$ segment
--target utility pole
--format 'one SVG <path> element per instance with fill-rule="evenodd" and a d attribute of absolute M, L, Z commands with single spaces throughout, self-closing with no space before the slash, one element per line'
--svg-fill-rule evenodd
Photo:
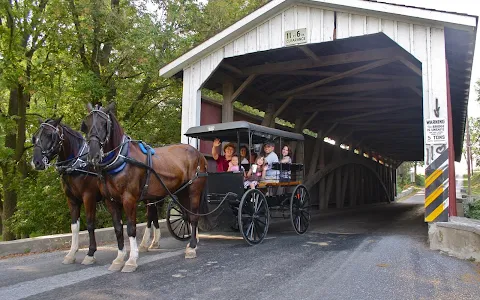
<path fill-rule="evenodd" d="M 467 166 L 468 164 L 467 170 L 468 188 L 467 192 L 469 197 L 471 194 L 471 151 L 470 136 L 469 119 L 467 114 L 466 133 L 467 155 Z"/>

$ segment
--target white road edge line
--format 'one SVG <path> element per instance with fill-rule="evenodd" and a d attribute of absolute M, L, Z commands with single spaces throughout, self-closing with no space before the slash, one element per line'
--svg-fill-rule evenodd
<path fill-rule="evenodd" d="M 2 300 L 17 300 L 53 290 L 59 288 L 64 287 L 101 276 L 111 274 L 117 273 L 115 272 L 108 271 L 109 264 L 104 266 L 90 267 L 77 271 L 70 272 L 24 282 L 9 286 L 0 288 L 0 293 Z M 155 261 L 164 259 L 184 254 L 184 249 L 150 256 L 141 257 L 138 262 L 139 266 Z"/>

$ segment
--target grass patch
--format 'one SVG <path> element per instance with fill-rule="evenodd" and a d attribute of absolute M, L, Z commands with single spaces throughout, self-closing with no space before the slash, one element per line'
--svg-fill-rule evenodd
<path fill-rule="evenodd" d="M 3 241 L 3 237 L 4 236 L 0 235 L 0 241 Z"/>
<path fill-rule="evenodd" d="M 474 173 L 471 177 L 471 194 L 474 195 L 480 195 L 480 172 L 476 172 L 478 173 Z M 464 186 L 465 190 L 468 190 L 468 179 L 466 175 L 464 175 Z"/>

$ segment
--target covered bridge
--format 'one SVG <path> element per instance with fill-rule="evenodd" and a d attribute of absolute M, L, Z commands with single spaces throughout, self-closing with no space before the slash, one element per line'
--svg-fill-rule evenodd
<path fill-rule="evenodd" d="M 188 142 L 183 133 L 192 126 L 246 119 L 265 125 L 298 132 L 314 132 L 303 149 L 307 168 L 306 183 L 320 208 L 352 206 L 375 202 L 394 200 L 396 194 L 395 183 L 396 168 L 404 161 L 425 161 L 426 167 L 425 221 L 447 220 L 449 214 L 455 216 L 455 207 L 448 202 L 455 199 L 455 182 L 453 162 L 461 159 L 477 24 L 477 17 L 450 12 L 371 1 L 353 0 L 273 0 L 162 68 L 159 75 L 181 78 L 183 82 L 182 121 L 182 142 Z M 234 112 L 233 104 L 236 100 L 266 113 L 263 119 Z M 224 95 L 222 103 L 218 104 L 202 96 L 201 89 L 208 89 Z M 284 127 L 276 123 L 279 119 L 289 122 L 293 127 Z M 201 150 L 210 153 L 209 145 L 203 145 Z M 335 141 L 335 145 L 324 142 L 325 137 Z"/>

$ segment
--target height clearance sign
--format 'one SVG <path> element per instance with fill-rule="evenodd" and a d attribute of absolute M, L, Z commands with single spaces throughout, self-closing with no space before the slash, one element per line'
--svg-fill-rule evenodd
<path fill-rule="evenodd" d="M 445 144 L 447 141 L 447 124 L 446 119 L 442 118 L 437 118 L 439 119 L 427 119 L 426 122 L 426 144 Z"/>

